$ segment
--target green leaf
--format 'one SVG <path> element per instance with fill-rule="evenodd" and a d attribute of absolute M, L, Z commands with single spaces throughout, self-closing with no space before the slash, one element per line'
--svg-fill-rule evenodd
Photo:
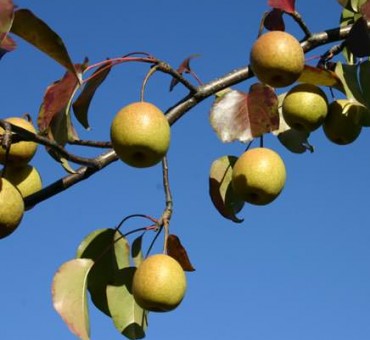
<path fill-rule="evenodd" d="M 96 70 L 86 83 L 81 93 L 77 99 L 73 104 L 73 108 L 75 115 L 77 119 L 86 129 L 90 128 L 88 121 L 88 110 L 92 99 L 97 89 L 101 85 L 108 75 L 110 71 L 112 66 L 112 62 L 108 62 Z"/>
<path fill-rule="evenodd" d="M 147 327 L 147 312 L 144 310 L 136 303 L 132 294 L 132 282 L 136 267 L 129 267 L 123 269 L 116 273 L 115 280 L 112 284 L 107 286 L 107 291 L 106 291 L 110 313 L 115 326 L 121 334 L 130 339 L 140 339 L 145 337 L 145 331 Z"/>
<path fill-rule="evenodd" d="M 90 340 L 90 334 L 86 291 L 88 274 L 94 263 L 92 260 L 86 259 L 73 259 L 63 264 L 58 270 L 53 279 L 52 286 L 52 294 L 53 306 L 60 315 L 71 331 L 82 340 Z"/>
<path fill-rule="evenodd" d="M 20 9 L 15 11 L 14 20 L 10 31 L 25 40 L 49 56 L 59 63 L 71 72 L 80 82 L 80 73 L 75 69 L 67 50 L 61 38 L 44 22 L 27 9 Z"/>
<path fill-rule="evenodd" d="M 144 258 L 142 251 L 142 243 L 144 234 L 143 236 L 143 234 L 138 237 L 132 242 L 131 250 L 131 254 L 133 261 L 134 265 L 137 267 L 140 265 Z"/>
<path fill-rule="evenodd" d="M 370 61 L 368 60 L 360 64 L 359 69 L 359 78 L 362 91 L 363 98 L 365 99 L 365 103 L 364 103 L 370 110 Z"/>
<path fill-rule="evenodd" d="M 110 317 L 106 293 L 106 286 L 114 281 L 116 273 L 121 269 L 130 266 L 129 251 L 129 246 L 127 241 L 120 232 L 113 229 L 100 229 L 89 234 L 81 243 L 78 248 L 77 253 L 77 258 L 89 258 L 95 261 L 95 263 L 89 275 L 88 286 L 92 301 L 97 308 Z"/>
<path fill-rule="evenodd" d="M 210 171 L 209 182 L 209 194 L 214 205 L 221 215 L 226 218 L 231 220 L 236 223 L 240 223 L 244 220 L 239 218 L 235 215 L 244 207 L 244 202 L 237 198 L 231 185 L 232 173 L 232 169 L 237 159 L 235 156 L 223 156 L 212 163 Z"/>
<path fill-rule="evenodd" d="M 357 71 L 358 73 L 358 65 L 353 65 L 343 64 L 338 62 L 335 69 L 335 73 L 337 74 L 341 81 L 346 95 L 348 99 L 354 99 L 359 102 L 365 104 L 365 103 L 359 83 L 358 76 Z"/>
<path fill-rule="evenodd" d="M 298 80 L 299 82 L 308 83 L 319 86 L 335 87 L 340 90 L 342 90 L 341 82 L 337 75 L 332 71 L 319 68 L 308 65 L 305 65 L 304 70 Z"/>

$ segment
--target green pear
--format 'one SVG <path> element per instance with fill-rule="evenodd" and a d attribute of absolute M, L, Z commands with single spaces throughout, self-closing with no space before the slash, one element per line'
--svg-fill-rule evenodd
<path fill-rule="evenodd" d="M 256 205 L 267 205 L 276 199 L 283 189 L 286 181 L 286 170 L 284 162 L 278 153 L 270 149 L 260 147 L 247 150 L 240 156 L 233 167 L 232 176 L 232 186 L 236 195 L 244 201 Z"/>
<path fill-rule="evenodd" d="M 162 111 L 152 104 L 147 102 L 135 102 L 121 109 L 114 118 L 111 125 L 111 140 L 113 148 L 117 155 L 122 161 L 131 166 L 141 168 L 150 167 L 160 162 L 167 152 L 170 144 L 170 126 L 165 116 Z"/>
<path fill-rule="evenodd" d="M 282 112 L 285 122 L 291 127 L 300 131 L 312 132 L 321 126 L 328 112 L 328 101 L 324 92 L 317 86 L 307 83 L 303 83 L 292 87 L 283 100 L 282 105 Z"/>
<path fill-rule="evenodd" d="M 23 199 L 19 191 L 9 181 L 5 179 L 0 177 L 0 238 L 4 238 L 14 232 L 19 225 L 22 219 L 24 212 L 24 204 Z"/>
<path fill-rule="evenodd" d="M 366 109 L 362 105 L 354 103 L 347 99 L 340 99 L 330 102 L 328 114 L 323 124 L 323 130 L 327 138 L 335 144 L 344 145 L 349 144 L 356 140 L 361 133 L 362 127 L 360 123 L 361 119 L 361 112 Z"/>
<path fill-rule="evenodd" d="M 282 31 L 270 31 L 260 36 L 255 42 L 252 47 L 250 55 L 250 65 L 252 70 L 255 75 L 261 82 L 276 88 L 286 87 L 298 80 L 304 69 L 304 52 L 298 40 L 290 34 Z"/>
<path fill-rule="evenodd" d="M 181 266 L 175 259 L 168 255 L 162 254 L 155 254 L 145 259 L 139 266 L 134 274 L 132 286 L 132 291 L 135 301 L 145 310 L 159 312 L 165 312 L 173 310 L 180 304 L 184 297 L 187 285 L 185 273 Z"/>
<path fill-rule="evenodd" d="M 28 141 L 19 141 L 21 142 L 11 143 L 10 150 L 8 156 L 7 163 L 16 166 L 22 166 L 30 162 L 30 161 L 36 153 L 38 144 L 34 142 Z M 32 123 L 25 119 L 20 117 L 9 117 L 4 120 L 15 125 L 23 128 L 33 133 L 37 133 Z M 0 147 L 0 163 L 5 165 L 5 158 L 6 150 Z M 0 127 L 0 135 L 4 133 L 4 129 Z"/>
<path fill-rule="evenodd" d="M 2 176 L 6 179 L 18 189 L 24 198 L 42 189 L 42 180 L 38 170 L 34 167 L 28 164 L 21 167 L 7 166 L 5 174 Z"/>

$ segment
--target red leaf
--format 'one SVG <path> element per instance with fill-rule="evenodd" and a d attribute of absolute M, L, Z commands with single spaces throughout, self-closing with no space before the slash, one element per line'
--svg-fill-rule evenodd
<path fill-rule="evenodd" d="M 112 66 L 112 62 L 108 62 L 101 67 L 97 69 L 86 83 L 80 95 L 73 104 L 73 109 L 76 117 L 79 122 L 87 129 L 89 128 L 88 117 L 88 110 L 92 99 L 97 89 L 101 85 L 108 75 L 110 71 Z"/>
<path fill-rule="evenodd" d="M 273 9 L 269 12 L 268 12 L 264 19 L 264 25 L 266 29 L 271 31 L 276 30 L 285 31 L 285 24 L 283 18 L 283 12 L 279 9 Z"/>
<path fill-rule="evenodd" d="M 368 20 L 370 19 L 370 2 L 369 0 L 367 1 L 361 6 L 360 11 L 364 17 Z"/>
<path fill-rule="evenodd" d="M 194 58 L 200 56 L 198 55 L 191 55 L 183 61 L 177 70 L 178 73 L 182 75 L 185 73 L 191 73 L 190 61 Z M 174 87 L 178 84 L 179 81 L 175 78 L 173 78 L 170 85 L 170 91 L 172 91 Z"/>
<path fill-rule="evenodd" d="M 276 9 L 279 9 L 287 13 L 294 13 L 295 11 L 295 0 L 269 0 L 268 3 L 269 6 Z"/>
<path fill-rule="evenodd" d="M 248 142 L 268 132 L 276 130 L 279 125 L 278 100 L 274 91 L 270 86 L 258 83 L 251 86 L 249 94 L 238 91 L 229 91 L 220 99 L 216 101 L 211 110 L 210 120 L 212 126 L 221 140 L 224 142 L 231 142 L 237 140 L 244 142 Z"/>
<path fill-rule="evenodd" d="M 12 1 L 13 0 L 0 0 L 0 44 L 4 38 L 8 35 L 7 34 L 9 31 L 13 21 L 14 17 L 14 9 L 15 7 Z"/>
<path fill-rule="evenodd" d="M 175 259 L 179 262 L 182 267 L 184 271 L 195 271 L 195 270 L 190 261 L 186 251 L 182 244 L 181 244 L 180 240 L 176 235 L 172 234 L 169 234 L 167 240 L 167 254 Z"/>
<path fill-rule="evenodd" d="M 8 35 L 1 41 L 0 46 L 0 59 L 7 53 L 12 51 L 15 50 L 16 46 L 16 44 L 14 40 Z"/>

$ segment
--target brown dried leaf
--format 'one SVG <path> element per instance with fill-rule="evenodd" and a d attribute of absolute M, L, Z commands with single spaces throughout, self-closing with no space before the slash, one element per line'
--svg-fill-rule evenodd
<path fill-rule="evenodd" d="M 49 56 L 62 65 L 79 79 L 80 75 L 75 68 L 71 60 L 67 50 L 61 38 L 43 21 L 36 16 L 30 11 L 26 9 L 20 9 L 15 11 L 14 20 L 10 30 L 12 32 L 31 44 Z"/>
<path fill-rule="evenodd" d="M 239 218 L 235 215 L 243 209 L 244 203 L 234 193 L 231 183 L 233 167 L 238 157 L 233 156 L 223 156 L 212 163 L 210 171 L 209 182 L 209 192 L 212 202 L 220 214 L 224 217 L 236 223 L 240 223 L 244 220 Z"/>
<path fill-rule="evenodd" d="M 185 249 L 181 243 L 179 238 L 175 235 L 174 234 L 170 234 L 167 238 L 166 248 L 167 254 L 175 259 L 179 262 L 182 267 L 184 271 L 195 271 L 195 270 L 190 261 L 187 253 Z"/>
<path fill-rule="evenodd" d="M 0 59 L 7 53 L 12 51 L 15 50 L 16 46 L 16 44 L 14 40 L 8 35 L 0 42 Z"/>
<path fill-rule="evenodd" d="M 256 83 L 250 87 L 250 92 L 248 93 L 232 90 L 223 95 L 221 99 L 216 100 L 211 110 L 210 117 L 210 122 L 213 128 L 219 137 L 224 142 L 230 142 L 238 140 L 242 142 L 248 142 L 266 133 L 277 129 L 279 125 L 278 102 L 277 97 L 274 91 L 271 87 L 260 83 Z"/>

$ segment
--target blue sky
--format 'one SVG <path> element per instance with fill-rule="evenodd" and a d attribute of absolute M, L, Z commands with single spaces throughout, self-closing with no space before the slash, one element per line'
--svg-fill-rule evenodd
<path fill-rule="evenodd" d="M 181 306 L 172 313 L 150 315 L 147 339 L 175 340 L 246 340 L 368 340 L 370 336 L 370 218 L 368 212 L 368 198 L 370 158 L 368 151 L 369 134 L 366 129 L 354 144 L 342 148 L 327 141 L 320 129 L 310 139 L 316 152 L 299 155 L 290 153 L 271 136 L 266 136 L 265 145 L 278 151 L 286 163 L 288 178 L 284 191 L 273 204 L 263 207 L 246 206 L 240 214 L 246 220 L 239 226 L 222 218 L 213 207 L 208 195 L 208 171 L 213 160 L 225 154 L 239 155 L 246 146 L 236 143 L 223 145 L 213 132 L 207 119 L 212 100 L 206 100 L 174 125 L 169 157 L 170 177 L 175 209 L 170 229 L 180 237 L 197 271 L 188 275 L 188 292 Z M 40 339 L 66 340 L 74 338 L 52 307 L 50 289 L 52 277 L 62 263 L 74 257 L 79 242 L 92 230 L 115 226 L 124 216 L 138 212 L 159 216 L 164 205 L 160 166 L 143 170 L 133 169 L 117 162 L 98 174 L 27 212 L 19 229 L 10 237 L 1 241 L 0 252 L 0 339 L 7 340 Z M 202 56 L 193 61 L 193 68 L 205 82 L 248 63 L 250 48 L 256 36 L 261 15 L 268 9 L 266 1 L 198 1 L 176 2 L 165 0 L 133 2 L 111 1 L 103 2 L 54 0 L 50 2 L 17 1 L 18 7 L 27 7 L 44 20 L 62 37 L 74 62 L 81 62 L 86 55 L 92 63 L 134 51 L 147 51 L 175 66 L 194 52 Z M 4 118 L 29 112 L 35 120 L 46 86 L 62 76 L 64 70 L 53 61 L 17 38 L 19 47 L 0 62 L 2 84 L 0 117 Z M 85 132 L 78 127 L 82 138 L 108 140 L 111 119 L 120 107 L 139 99 L 140 84 L 147 70 L 147 66 L 127 64 L 113 70 L 93 101 L 90 114 L 91 132 Z M 312 1 L 297 1 L 297 7 L 313 32 L 337 26 L 340 10 L 336 2 Z M 179 85 L 172 93 L 167 92 L 170 80 L 166 75 L 154 75 L 148 86 L 145 98 L 165 110 L 185 94 Z M 90 307 L 92 339 L 122 339 L 109 319 Z M 63 170 L 40 148 L 32 164 L 37 165 L 46 185 L 64 175 Z M 246 92 L 254 80 L 236 86 Z M 293 33 L 301 32 L 288 20 L 288 30 Z M 321 54 L 315 50 L 310 56 Z"/>

